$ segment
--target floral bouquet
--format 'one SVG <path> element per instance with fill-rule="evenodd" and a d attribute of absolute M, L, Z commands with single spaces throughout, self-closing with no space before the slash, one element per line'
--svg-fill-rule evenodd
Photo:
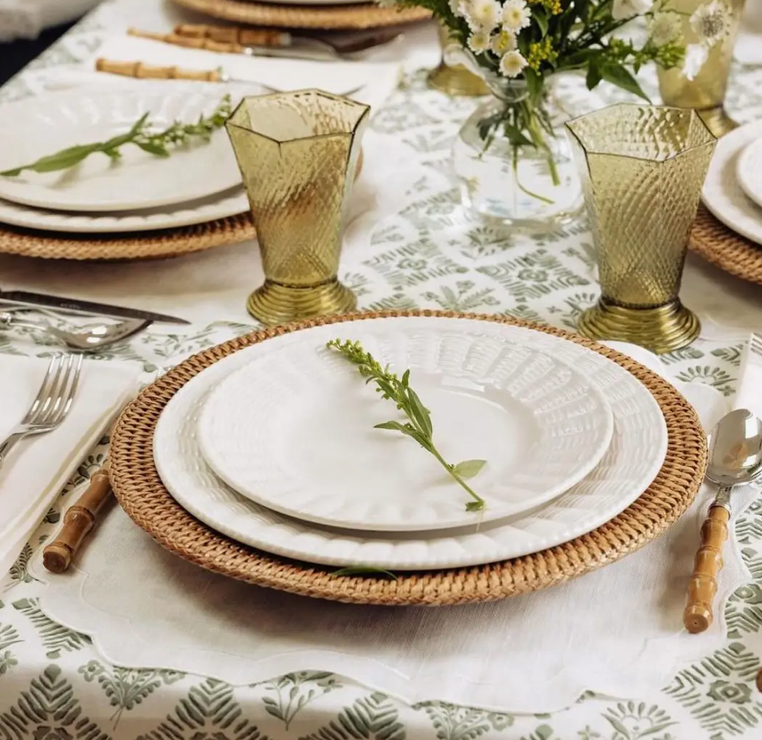
<path fill-rule="evenodd" d="M 684 13 L 675 7 L 676 0 L 398 0 L 398 4 L 422 6 L 430 9 L 449 31 L 452 42 L 461 48 L 459 59 L 449 58 L 463 63 L 483 78 L 490 89 L 503 103 L 479 121 L 478 129 L 483 151 L 491 146 L 497 136 L 507 139 L 513 149 L 512 158 L 514 165 L 518 162 L 518 150 L 531 147 L 545 157 L 553 185 L 561 183 L 550 138 L 554 136 L 552 117 L 548 110 L 548 79 L 561 72 L 577 72 L 585 75 L 588 89 L 592 89 L 604 80 L 648 100 L 635 76 L 644 64 L 652 62 L 666 69 L 684 66 L 686 75 L 696 74 L 711 47 L 727 34 L 730 25 L 725 0 L 708 0 L 691 15 L 690 22 L 700 41 L 687 50 L 682 31 Z M 645 22 L 647 32 L 638 43 L 616 32 L 637 17 Z"/>

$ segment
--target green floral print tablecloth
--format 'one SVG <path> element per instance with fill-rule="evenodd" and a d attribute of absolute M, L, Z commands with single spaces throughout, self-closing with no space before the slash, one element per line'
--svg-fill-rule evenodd
<path fill-rule="evenodd" d="M 738 524 L 737 537 L 754 581 L 739 589 L 729 602 L 726 646 L 678 673 L 670 683 L 635 701 L 621 701 L 588 694 L 568 710 L 550 715 L 510 715 L 436 702 L 411 706 L 336 675 L 316 671 L 285 675 L 254 686 L 234 687 L 209 678 L 156 669 L 133 670 L 110 665 L 87 636 L 50 621 L 37 606 L 41 587 L 26 571 L 31 554 L 53 533 L 65 508 L 107 454 L 107 438 L 89 453 L 10 571 L 0 578 L 0 740 L 104 740 L 108 738 L 150 738 L 154 740 L 348 740 L 356 737 L 383 740 L 723 740 L 762 737 L 762 697 L 753 684 L 762 660 L 762 501 L 755 503 Z M 354 248 L 344 261 L 342 279 L 357 292 L 362 309 L 421 307 L 499 313 L 573 329 L 578 313 L 597 298 L 591 239 L 584 221 L 542 238 L 517 237 L 465 219 L 458 209 L 458 196 L 447 176 L 449 148 L 460 123 L 473 108 L 473 101 L 449 99 L 426 88 L 425 71 L 409 72 L 398 90 L 372 121 L 372 131 L 405 150 L 422 173 L 405 190 L 405 204 L 376 223 L 365 251 Z M 664 357 L 670 373 L 682 381 L 708 384 L 728 397 L 734 393 L 745 335 L 762 323 L 762 289 L 740 283 L 695 260 L 689 260 L 684 289 L 686 303 L 701 313 L 707 331 L 693 346 Z M 73 65 L 92 54 L 107 35 L 138 23 L 140 16 L 163 19 L 164 28 L 179 18 L 152 0 L 113 0 L 102 5 L 0 91 L 0 102 L 11 101 L 44 92 L 43 78 L 52 69 Z M 103 360 L 131 360 L 142 362 L 147 377 L 201 349 L 254 328 L 243 312 L 234 316 L 222 311 L 181 331 L 153 329 L 98 356 Z M 762 117 L 762 69 L 735 67 L 729 106 L 742 121 Z M 1 352 L 45 356 L 54 348 L 38 336 L 20 332 L 0 335 Z M 38 262 L 0 257 L 0 278 L 12 273 L 15 282 L 39 288 Z M 117 275 L 122 266 L 105 267 Z"/>

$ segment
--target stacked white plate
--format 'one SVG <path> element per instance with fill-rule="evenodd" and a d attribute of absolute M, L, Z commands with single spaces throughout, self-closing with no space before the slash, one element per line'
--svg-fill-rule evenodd
<path fill-rule="evenodd" d="M 224 129 L 217 129 L 207 143 L 195 139 L 188 145 L 173 149 L 171 157 L 159 157 L 130 144 L 121 147 L 122 155 L 117 161 L 97 152 L 71 168 L 48 172 L 25 171 L 14 177 L 0 176 L 0 223 L 47 231 L 86 233 L 134 232 L 181 227 L 247 212 L 248 204 L 234 154 Z M 153 130 L 167 128 L 174 122 L 196 123 L 201 116 L 209 116 L 219 103 L 223 93 L 177 91 L 158 93 L 154 87 L 150 92 L 123 90 L 115 93 L 69 91 L 37 97 L 0 106 L 0 172 L 23 166 L 72 146 L 105 141 L 127 132 L 140 117 L 148 113 Z"/>
<path fill-rule="evenodd" d="M 185 385 L 166 407 L 156 428 L 154 450 L 156 466 L 167 489 L 186 510 L 219 532 L 269 553 L 332 566 L 411 570 L 469 566 L 508 559 L 558 545 L 602 525 L 628 507 L 653 481 L 666 455 L 667 433 L 662 413 L 649 391 L 621 366 L 577 344 L 526 328 L 475 320 L 434 317 L 397 317 L 361 320 L 303 330 L 262 342 L 216 363 Z M 424 448 L 398 432 L 373 428 L 388 420 L 406 421 L 391 401 L 382 398 L 347 359 L 325 345 L 332 338 L 357 340 L 383 364 L 399 374 L 410 369 L 410 383 L 431 413 L 434 442 L 448 464 L 470 459 L 487 460 L 483 469 L 467 483 L 487 502 L 483 511 L 467 511 L 470 496 Z"/>
<path fill-rule="evenodd" d="M 713 215 L 732 230 L 758 244 L 762 245 L 762 121 L 756 121 L 735 129 L 718 140 L 716 148 L 702 192 L 702 200 Z"/>

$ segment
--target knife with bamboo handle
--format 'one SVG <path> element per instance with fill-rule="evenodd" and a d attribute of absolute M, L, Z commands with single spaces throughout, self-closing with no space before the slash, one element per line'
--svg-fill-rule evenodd
<path fill-rule="evenodd" d="M 139 79 L 188 80 L 203 82 L 217 82 L 221 83 L 234 82 L 240 82 L 258 86 L 273 92 L 280 92 L 280 91 L 251 79 L 237 78 L 231 76 L 221 69 L 214 69 L 200 70 L 183 68 L 175 66 L 155 66 L 137 61 L 120 61 L 104 59 L 97 59 L 96 64 L 96 71 Z M 362 89 L 362 85 L 339 93 L 344 96 L 350 96 Z"/>
<path fill-rule="evenodd" d="M 212 29 L 215 27 L 184 26 L 180 25 L 172 33 L 160 33 L 145 31 L 135 28 L 130 28 L 127 32 L 130 36 L 158 41 L 174 45 L 223 53 L 245 53 L 246 47 L 266 47 L 281 48 L 290 46 L 292 42 L 292 36 L 288 33 L 267 29 L 227 29 L 223 28 L 217 29 L 223 32 L 218 34 L 194 32 L 186 29 Z"/>
<path fill-rule="evenodd" d="M 368 50 L 389 43 L 401 35 L 397 30 L 385 30 L 348 38 L 335 38 L 331 40 L 310 36 L 300 36 L 269 29 L 253 29 L 184 24 L 176 26 L 172 33 L 155 33 L 132 28 L 127 31 L 129 35 L 193 49 L 258 56 L 297 58 L 315 61 L 334 61 L 355 53 Z"/>

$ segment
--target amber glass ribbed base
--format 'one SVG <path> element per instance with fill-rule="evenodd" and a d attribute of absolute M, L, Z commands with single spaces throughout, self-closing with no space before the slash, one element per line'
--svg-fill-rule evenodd
<path fill-rule="evenodd" d="M 256 319 L 268 326 L 272 326 L 325 315 L 348 313 L 356 309 L 356 296 L 338 280 L 311 287 L 291 287 L 268 281 L 251 294 L 247 302 L 247 310 Z"/>

